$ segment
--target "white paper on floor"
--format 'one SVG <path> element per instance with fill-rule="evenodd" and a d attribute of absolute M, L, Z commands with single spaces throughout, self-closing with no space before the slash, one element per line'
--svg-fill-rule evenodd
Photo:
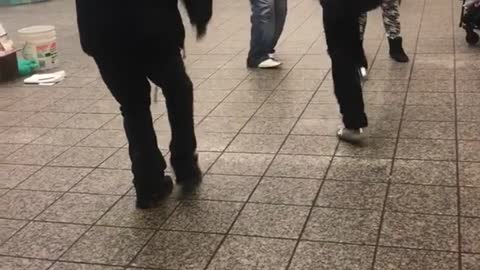
<path fill-rule="evenodd" d="M 24 82 L 26 84 L 31 84 L 44 86 L 48 86 L 53 85 L 65 79 L 66 73 L 65 71 L 57 71 L 59 72 L 40 74 L 36 74 L 25 79 Z"/>

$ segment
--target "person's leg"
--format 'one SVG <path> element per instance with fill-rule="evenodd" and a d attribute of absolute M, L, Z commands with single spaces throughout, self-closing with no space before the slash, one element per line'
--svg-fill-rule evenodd
<path fill-rule="evenodd" d="M 271 47 L 270 53 L 274 53 L 275 52 L 275 48 L 277 45 L 283 31 L 285 24 L 287 15 L 288 5 L 287 0 L 274 0 L 275 20 L 275 29 Z"/>
<path fill-rule="evenodd" d="M 408 62 L 409 59 L 403 48 L 402 42 L 403 42 L 400 32 L 401 32 L 401 26 L 399 18 L 400 17 L 399 8 L 399 4 L 398 0 L 383 0 L 381 7 L 382 7 L 382 13 L 384 25 L 388 40 L 390 49 L 390 56 L 395 60 L 399 62 Z"/>
<path fill-rule="evenodd" d="M 269 59 L 269 53 L 270 53 L 275 31 L 274 0 L 250 0 L 252 13 L 251 18 L 251 33 L 250 50 L 248 55 L 247 64 L 248 67 L 258 67 L 260 63 Z"/>
<path fill-rule="evenodd" d="M 161 87 L 165 97 L 171 129 L 171 142 L 170 146 L 171 154 L 171 163 L 175 172 L 178 183 L 187 184 L 196 184 L 201 181 L 201 172 L 198 163 L 196 151 L 197 144 L 194 129 L 193 106 L 193 85 L 186 72 L 179 48 L 165 48 L 161 58 L 163 59 L 150 59 L 147 66 L 148 72 L 148 76 L 150 80 Z M 161 65 L 157 65 L 160 60 L 164 60 Z"/>
<path fill-rule="evenodd" d="M 367 19 L 368 17 L 366 11 L 365 13 L 361 13 L 361 14 L 359 18 L 359 24 L 360 38 L 361 44 L 360 48 L 361 50 L 360 52 L 361 56 L 360 63 L 362 68 L 368 69 L 368 60 L 365 53 L 364 49 L 363 44 L 366 28 L 367 22 L 368 20 Z"/>
<path fill-rule="evenodd" d="M 166 167 L 166 163 L 157 145 L 157 141 L 153 126 L 152 116 L 150 110 L 150 86 L 145 73 L 142 68 L 142 63 L 133 57 L 124 56 L 120 58 L 114 52 L 95 57 L 96 62 L 99 68 L 102 78 L 114 97 L 119 103 L 124 122 L 124 126 L 129 145 L 129 153 L 132 164 L 133 181 L 137 192 L 137 206 L 140 208 L 147 208 L 152 207 L 156 200 L 171 192 L 172 186 L 171 180 L 165 178 L 164 171 Z"/>
<path fill-rule="evenodd" d="M 364 105 L 360 77 L 358 71 L 358 65 L 360 37 L 358 20 L 359 16 L 350 10 L 344 1 L 336 0 L 323 0 L 323 15 L 325 31 L 328 49 L 332 62 L 332 72 L 334 84 L 334 90 L 340 107 L 340 111 L 343 117 L 343 122 L 346 129 L 353 130 L 360 130 L 368 125 L 367 118 L 364 109 Z"/>

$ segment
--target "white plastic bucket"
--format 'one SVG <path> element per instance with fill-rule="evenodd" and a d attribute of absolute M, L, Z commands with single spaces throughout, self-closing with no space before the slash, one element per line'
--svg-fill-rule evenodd
<path fill-rule="evenodd" d="M 25 28 L 18 30 L 19 37 L 21 41 L 25 43 L 24 48 L 22 52 L 23 57 L 27 60 L 34 60 L 39 64 L 40 70 L 45 70 L 57 67 L 58 65 L 58 57 L 57 48 L 55 27 L 48 25 L 39 25 Z"/>

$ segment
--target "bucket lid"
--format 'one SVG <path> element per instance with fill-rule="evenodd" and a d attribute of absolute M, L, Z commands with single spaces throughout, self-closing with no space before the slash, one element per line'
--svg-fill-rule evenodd
<path fill-rule="evenodd" d="M 19 31 L 18 29 L 18 33 L 23 34 L 35 34 L 48 32 L 56 30 L 55 29 L 55 27 L 51 25 L 35 25 L 37 26 L 32 26 L 20 29 Z"/>

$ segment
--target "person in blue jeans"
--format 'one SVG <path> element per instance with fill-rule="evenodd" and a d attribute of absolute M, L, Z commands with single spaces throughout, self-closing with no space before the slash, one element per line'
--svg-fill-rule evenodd
<path fill-rule="evenodd" d="M 252 26 L 251 31 L 250 51 L 249 52 L 247 62 L 247 67 L 252 68 L 275 68 L 283 64 L 274 57 L 275 48 L 282 33 L 285 24 L 287 12 L 287 0 L 250 0 L 252 12 L 251 19 Z"/>

